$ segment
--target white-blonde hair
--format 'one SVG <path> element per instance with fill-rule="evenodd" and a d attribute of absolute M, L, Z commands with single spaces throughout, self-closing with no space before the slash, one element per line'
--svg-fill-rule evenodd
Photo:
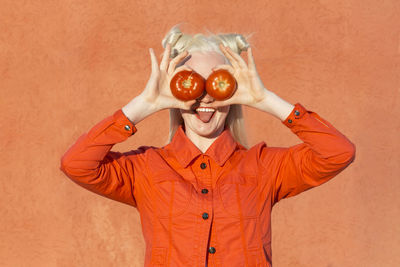
<path fill-rule="evenodd" d="M 185 50 L 189 52 L 199 51 L 200 52 L 217 52 L 225 58 L 225 62 L 228 63 L 230 62 L 220 50 L 218 45 L 221 43 L 230 48 L 239 55 L 243 51 L 247 51 L 249 44 L 243 35 L 234 33 L 224 34 L 215 34 L 211 33 L 207 36 L 200 33 L 193 35 L 182 33 L 178 24 L 172 27 L 162 40 L 162 45 L 164 49 L 169 42 L 171 45 L 171 58 L 175 57 Z M 232 104 L 226 119 L 225 124 L 231 132 L 235 140 L 243 146 L 248 149 L 248 145 L 243 114 L 242 105 L 240 104 Z M 170 119 L 170 125 L 168 143 L 170 142 L 179 126 L 185 124 L 178 108 L 174 108 L 169 109 Z"/>

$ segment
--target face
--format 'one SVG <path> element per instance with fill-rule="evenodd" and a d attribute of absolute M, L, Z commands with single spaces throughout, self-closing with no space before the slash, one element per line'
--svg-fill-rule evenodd
<path fill-rule="evenodd" d="M 186 131 L 192 131 L 198 135 L 211 138 L 216 137 L 224 130 L 224 124 L 230 108 L 230 106 L 223 106 L 213 110 L 213 112 L 209 112 L 210 110 L 198 109 L 202 107 L 207 108 L 215 99 L 209 95 L 204 91 L 203 95 L 197 99 L 196 105 L 194 105 L 194 109 L 189 111 L 180 109 L 180 111 L 184 121 Z M 190 53 L 192 57 L 183 64 L 188 66 L 206 79 L 212 72 L 212 68 L 221 64 L 227 64 L 223 56 L 215 52 L 210 52 L 202 53 L 197 51 Z M 209 118 L 212 113 L 211 120 Z"/>

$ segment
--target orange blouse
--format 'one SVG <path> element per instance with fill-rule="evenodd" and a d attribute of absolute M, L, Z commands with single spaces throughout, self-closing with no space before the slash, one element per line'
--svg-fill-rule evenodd
<path fill-rule="evenodd" d="M 164 147 L 142 146 L 128 152 L 110 151 L 114 144 L 123 142 L 137 131 L 135 126 L 120 109 L 94 126 L 89 132 L 81 135 L 62 157 L 60 169 L 71 179 L 82 187 L 108 198 L 128 204 L 138 209 L 144 238 L 146 243 L 145 266 L 182 266 L 205 267 L 246 266 L 251 267 L 272 266 L 271 237 L 271 212 L 273 205 L 282 199 L 294 196 L 313 187 L 323 184 L 338 174 L 355 160 L 355 145 L 329 123 L 314 112 L 306 110 L 301 104 L 297 103 L 291 113 L 282 123 L 301 139 L 303 143 L 288 147 L 268 147 L 265 142 L 261 142 L 248 149 L 236 142 L 227 127 L 204 154 L 185 135 L 184 129 L 180 126 L 171 142 Z"/>

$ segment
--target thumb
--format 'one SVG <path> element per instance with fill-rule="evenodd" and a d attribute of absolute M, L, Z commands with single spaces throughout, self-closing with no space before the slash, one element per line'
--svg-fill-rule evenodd
<path fill-rule="evenodd" d="M 192 109 L 193 105 L 196 104 L 197 100 L 195 99 L 192 100 L 184 101 L 183 106 L 183 108 L 188 110 Z"/>
<path fill-rule="evenodd" d="M 215 108 L 217 108 L 223 106 L 225 101 L 216 100 L 214 101 L 210 104 L 210 107 Z"/>
<path fill-rule="evenodd" d="M 158 62 L 156 57 L 154 53 L 154 50 L 151 48 L 149 48 L 150 55 L 151 59 L 151 63 L 152 73 L 157 73 L 158 69 Z"/>

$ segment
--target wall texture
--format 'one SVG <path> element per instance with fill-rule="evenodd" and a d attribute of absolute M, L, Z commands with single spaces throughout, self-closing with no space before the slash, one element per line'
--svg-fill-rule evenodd
<path fill-rule="evenodd" d="M 183 30 L 193 32 L 236 32 L 244 34 L 255 33 L 250 39 L 258 70 L 266 87 L 292 104 L 299 102 L 329 121 L 355 144 L 357 149 L 355 163 L 326 184 L 280 202 L 273 210 L 272 240 L 274 267 L 293 266 L 400 266 L 400 195 L 399 143 L 400 119 L 400 2 L 396 0 L 379 1 L 365 0 L 317 0 L 201 1 L 60 0 L 22 1 L 2 0 L 0 7 L 0 103 L 1 107 L 0 134 L 0 266 L 144 266 L 144 242 L 137 210 L 89 192 L 70 181 L 59 169 L 60 157 L 76 139 L 95 124 L 126 104 L 142 91 L 150 74 L 150 59 L 148 48 L 153 47 L 158 55 L 162 53 L 161 40 L 168 29 L 179 22 L 188 22 Z M 302 142 L 273 116 L 245 107 L 249 139 L 252 146 L 263 139 L 269 146 L 289 146 Z M 138 132 L 134 137 L 114 146 L 113 151 L 127 151 L 143 144 L 159 146 L 164 144 L 168 131 L 168 111 L 161 111 L 138 123 Z"/>

